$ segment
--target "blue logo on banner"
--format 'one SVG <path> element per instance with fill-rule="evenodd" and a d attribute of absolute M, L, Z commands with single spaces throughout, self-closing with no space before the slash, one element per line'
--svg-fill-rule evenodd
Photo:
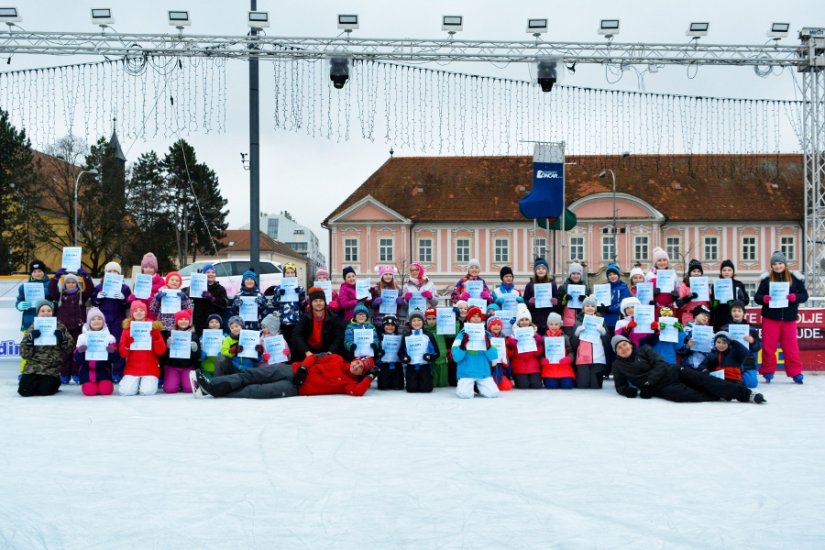
<path fill-rule="evenodd" d="M 12 340 L 8 340 L 4 341 L 0 341 L 0 357 L 19 357 L 19 344 Z"/>
<path fill-rule="evenodd" d="M 529 194 L 519 201 L 520 212 L 527 218 L 557 218 L 561 215 L 563 207 L 564 167 L 563 163 L 546 163 L 534 162 L 533 171 L 533 187 Z"/>

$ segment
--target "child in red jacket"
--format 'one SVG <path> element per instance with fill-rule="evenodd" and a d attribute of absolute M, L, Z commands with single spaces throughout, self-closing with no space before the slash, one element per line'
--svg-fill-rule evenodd
<path fill-rule="evenodd" d="M 532 323 L 532 317 L 528 307 L 520 304 L 517 311 L 516 322 L 514 329 L 514 336 L 507 338 L 507 354 L 511 366 L 516 389 L 541 389 L 541 360 L 544 355 L 544 347 L 543 338 L 536 331 L 536 327 Z M 532 330 L 536 346 L 536 351 L 524 351 L 519 349 L 515 332 L 519 330 Z"/>
<path fill-rule="evenodd" d="M 134 339 L 131 334 L 131 321 L 143 322 L 147 320 L 148 309 L 145 303 L 139 300 L 134 300 L 130 307 L 130 319 L 125 320 L 119 348 L 120 355 L 125 359 L 124 375 L 119 385 L 119 394 L 127 396 L 136 395 L 153 395 L 157 392 L 160 373 L 159 359 L 166 351 L 166 344 L 161 333 L 163 325 L 160 321 L 153 321 L 150 333 L 151 345 L 149 350 L 133 350 Z"/>
<path fill-rule="evenodd" d="M 573 367 L 573 353 L 570 344 L 569 337 L 563 333 L 562 326 L 562 317 L 557 313 L 554 312 L 548 315 L 546 336 L 553 337 L 564 337 L 564 344 L 565 354 L 558 363 L 550 363 L 546 357 L 542 359 L 541 377 L 545 388 L 550 389 L 573 389 L 576 377 Z"/>

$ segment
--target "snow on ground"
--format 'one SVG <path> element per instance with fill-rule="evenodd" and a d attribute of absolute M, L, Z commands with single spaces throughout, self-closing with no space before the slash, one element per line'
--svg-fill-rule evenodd
<path fill-rule="evenodd" d="M 262 401 L 194 398 L 185 394 L 148 397 L 83 397 L 76 386 L 66 387 L 55 397 L 25 399 L 17 396 L 15 371 L 9 363 L 0 365 L 0 443 L 0 548 L 496 548 L 825 548 L 825 437 L 825 376 L 809 375 L 801 388 L 781 377 L 762 389 L 770 403 L 763 406 L 735 403 L 681 404 L 619 397 L 610 384 L 601 391 L 512 391 L 495 400 L 460 401 L 446 388 L 429 395 L 371 391 L 365 397 L 329 396 Z"/>

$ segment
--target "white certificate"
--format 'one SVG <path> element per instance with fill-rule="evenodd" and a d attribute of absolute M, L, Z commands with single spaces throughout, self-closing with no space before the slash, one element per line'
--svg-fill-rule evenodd
<path fill-rule="evenodd" d="M 201 298 L 205 291 L 206 293 L 208 286 L 206 273 L 192 273 L 190 279 L 190 292 L 189 294 L 191 298 Z"/>
<path fill-rule="evenodd" d="M 601 341 L 601 332 L 599 329 L 604 325 L 604 318 L 596 315 L 589 315 L 584 315 L 582 324 L 583 330 L 580 335 L 580 339 L 592 343 L 597 343 Z"/>
<path fill-rule="evenodd" d="M 263 340 L 263 344 L 266 351 L 270 356 L 268 363 L 270 365 L 287 362 L 288 358 L 284 352 L 287 346 L 283 335 L 267 336 Z"/>
<path fill-rule="evenodd" d="M 637 305 L 634 310 L 634 320 L 636 321 L 637 325 L 634 331 L 639 334 L 651 334 L 654 332 L 651 326 L 655 319 L 655 307 L 652 305 Z"/>
<path fill-rule="evenodd" d="M 53 346 L 57 344 L 57 340 L 55 334 L 54 334 L 57 329 L 57 319 L 54 317 L 35 317 L 33 325 L 35 330 L 39 330 L 42 335 L 34 340 L 34 346 Z"/>
<path fill-rule="evenodd" d="M 566 305 L 570 308 L 575 309 L 582 309 L 582 301 L 578 300 L 580 296 L 584 295 L 586 289 L 585 285 L 573 284 L 568 284 L 567 289 L 567 293 L 569 297 Z"/>
<path fill-rule="evenodd" d="M 202 333 L 201 344 L 203 353 L 208 357 L 216 357 L 220 352 L 224 336 L 222 329 L 204 329 Z"/>
<path fill-rule="evenodd" d="M 502 295 L 502 303 L 501 310 L 504 312 L 510 312 L 508 316 L 511 317 L 515 317 L 517 313 L 518 305 L 518 294 L 515 292 L 507 292 Z"/>
<path fill-rule="evenodd" d="M 143 300 L 149 299 L 151 295 L 152 285 L 152 276 L 145 274 L 136 275 L 133 292 L 136 298 Z"/>
<path fill-rule="evenodd" d="M 733 339 L 743 344 L 746 349 L 750 349 L 750 344 L 745 338 L 750 335 L 750 328 L 749 324 L 729 324 L 727 328 L 729 333 Z"/>
<path fill-rule="evenodd" d="M 102 291 L 106 297 L 112 297 L 121 292 L 124 279 L 123 275 L 115 273 L 106 273 L 104 276 L 102 286 Z"/>
<path fill-rule="evenodd" d="M 34 308 L 37 302 L 44 301 L 45 299 L 45 294 L 44 285 L 40 283 L 29 283 L 24 283 L 24 295 L 25 301 L 29 302 L 30 307 Z"/>
<path fill-rule="evenodd" d="M 64 247 L 62 257 L 62 267 L 71 272 L 76 272 L 81 268 L 82 252 L 82 247 Z"/>
<path fill-rule="evenodd" d="M 397 313 L 397 304 L 396 300 L 398 296 L 399 292 L 397 289 L 381 289 L 381 303 L 379 307 L 379 312 L 384 315 Z"/>
<path fill-rule="evenodd" d="M 371 279 L 369 278 L 356 279 L 355 289 L 356 291 L 356 299 L 368 298 L 370 295 Z"/>
<path fill-rule="evenodd" d="M 709 301 L 709 284 L 707 276 L 700 276 L 698 277 L 690 277 L 689 280 L 691 293 L 696 293 L 697 297 L 691 300 L 692 302 Z"/>
<path fill-rule="evenodd" d="M 678 321 L 678 319 L 674 317 L 660 317 L 659 319 L 660 325 L 664 325 L 664 328 L 661 328 L 659 338 L 660 341 L 665 342 L 678 343 L 679 339 L 679 330 L 674 326 Z"/>
<path fill-rule="evenodd" d="M 465 281 L 465 289 L 471 298 L 480 298 L 483 290 L 483 281 L 477 279 Z"/>
<path fill-rule="evenodd" d="M 713 327 L 708 325 L 694 325 L 692 331 L 691 338 L 696 341 L 692 349 L 701 352 L 707 353 L 711 351 L 713 340 Z"/>
<path fill-rule="evenodd" d="M 511 336 L 513 327 L 511 320 L 516 317 L 516 312 L 504 311 L 496 311 L 493 316 L 501 320 L 502 324 L 502 334 L 505 336 Z"/>
<path fill-rule="evenodd" d="M 238 355 L 241 357 L 254 359 L 258 359 L 258 353 L 256 349 L 260 342 L 260 336 L 258 331 L 242 329 L 240 333 L 238 344 L 244 350 Z"/>
<path fill-rule="evenodd" d="M 563 336 L 558 336 L 556 337 L 544 337 L 545 355 L 548 361 L 553 364 L 558 364 L 565 355 L 565 342 Z"/>
<path fill-rule="evenodd" d="M 191 339 L 192 333 L 187 330 L 184 331 L 178 330 L 171 331 L 169 347 L 169 357 L 173 359 L 187 359 L 191 357 Z"/>
<path fill-rule="evenodd" d="M 392 334 L 385 334 L 381 341 L 381 348 L 384 352 L 384 354 L 380 361 L 384 363 L 396 363 L 400 361 L 399 357 L 399 353 L 402 339 L 402 335 Z"/>
<path fill-rule="evenodd" d="M 714 280 L 714 297 L 721 303 L 725 303 L 734 299 L 733 290 L 733 281 L 729 278 L 722 278 Z"/>
<path fill-rule="evenodd" d="M 658 270 L 656 273 L 656 286 L 661 293 L 669 293 L 676 289 L 676 274 L 674 270 Z"/>
<path fill-rule="evenodd" d="M 538 308 L 547 308 L 552 307 L 552 283 L 540 283 L 534 285 L 535 307 Z"/>
<path fill-rule="evenodd" d="M 86 331 L 86 344 L 87 348 L 85 352 L 85 359 L 88 361 L 104 361 L 108 360 L 108 356 L 107 347 L 110 335 L 108 331 L 102 330 L 98 331 Z"/>
<path fill-rule="evenodd" d="M 637 283 L 635 287 L 636 289 L 636 296 L 641 304 L 646 305 L 650 304 L 653 300 L 653 283 Z"/>
<path fill-rule="evenodd" d="M 537 347 L 535 339 L 535 330 L 531 327 L 513 327 L 513 336 L 517 341 L 517 349 L 518 353 L 535 352 L 537 351 Z"/>
<path fill-rule="evenodd" d="M 421 292 L 413 292 L 409 302 L 408 310 L 411 312 L 418 310 L 423 314 L 427 308 L 427 303 L 426 299 L 422 296 Z M 485 303 L 486 306 L 486 300 Z"/>
<path fill-rule="evenodd" d="M 709 375 L 720 379 L 724 379 L 725 372 L 723 368 L 719 370 L 710 372 Z"/>
<path fill-rule="evenodd" d="M 437 318 L 436 333 L 439 335 L 454 335 L 456 332 L 456 316 L 453 308 L 437 308 Z"/>
<path fill-rule="evenodd" d="M 486 300 L 482 298 L 470 298 L 468 301 L 468 307 L 478 307 L 484 313 L 486 313 L 487 305 L 488 305 Z"/>
<path fill-rule="evenodd" d="M 332 283 L 328 279 L 323 281 L 314 281 L 313 285 L 323 290 L 325 295 L 326 301 L 328 303 L 332 301 Z"/>
<path fill-rule="evenodd" d="M 240 296 L 241 302 L 239 309 L 239 315 L 243 320 L 245 322 L 258 322 L 258 311 L 257 296 Z"/>
<path fill-rule="evenodd" d="M 485 333 L 486 333 L 484 323 L 473 323 L 467 322 L 464 326 L 465 335 L 466 333 L 469 338 L 466 348 L 468 350 L 482 351 L 486 350 Z"/>
<path fill-rule="evenodd" d="M 507 354 L 506 345 L 506 339 L 503 337 L 492 337 L 491 340 L 491 345 L 496 349 L 498 353 L 498 358 L 493 362 L 496 364 L 501 364 L 506 363 Z"/>
<path fill-rule="evenodd" d="M 371 347 L 371 345 L 374 341 L 374 335 L 375 337 L 374 329 L 368 328 L 362 329 L 353 329 L 353 340 L 356 345 L 356 349 L 353 354 L 357 357 L 370 357 L 374 356 L 374 351 Z"/>
<path fill-rule="evenodd" d="M 280 301 L 286 303 L 293 303 L 298 301 L 299 297 L 296 289 L 299 285 L 299 281 L 297 277 L 283 277 L 279 288 L 285 291 L 283 295 L 278 297 Z"/>
<path fill-rule="evenodd" d="M 790 290 L 790 283 L 786 282 L 769 282 L 769 293 L 770 297 L 769 308 L 781 308 L 788 307 L 789 303 L 787 297 Z"/>
<path fill-rule="evenodd" d="M 417 335 L 410 335 L 405 337 L 405 342 L 406 353 L 410 360 L 410 365 L 419 365 L 425 363 L 423 356 L 426 352 L 429 340 L 427 336 L 422 334 Z"/>
<path fill-rule="evenodd" d="M 130 346 L 130 351 L 148 351 L 152 349 L 152 342 L 151 338 L 152 322 L 144 321 L 132 321 L 129 326 L 130 330 L 130 335 L 133 340 L 132 344 Z"/>
<path fill-rule="evenodd" d="M 181 298 L 179 295 L 177 290 L 162 290 L 161 305 L 161 314 L 174 314 L 181 310 Z"/>
<path fill-rule="evenodd" d="M 594 293 L 598 304 L 604 306 L 610 306 L 612 301 L 611 294 L 611 287 L 609 283 L 605 283 L 603 284 L 598 284 L 594 285 Z"/>

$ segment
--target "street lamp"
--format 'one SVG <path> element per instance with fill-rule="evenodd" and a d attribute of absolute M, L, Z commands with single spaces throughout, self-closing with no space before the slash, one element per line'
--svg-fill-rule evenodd
<path fill-rule="evenodd" d="M 76 178 L 74 188 L 74 233 L 73 246 L 77 246 L 78 236 L 78 189 L 80 178 L 85 174 L 98 175 L 98 169 L 93 168 L 89 170 L 84 170 L 79 173 Z"/>
<path fill-rule="evenodd" d="M 616 196 L 616 179 L 615 172 L 611 169 L 601 170 L 599 177 L 602 178 L 606 177 L 607 173 L 611 174 L 612 183 L 612 198 L 613 206 L 612 204 L 613 224 L 612 229 L 613 259 L 613 263 L 617 263 L 617 219 Z M 630 153 L 626 151 L 622 153 L 620 160 L 629 157 Z"/>

